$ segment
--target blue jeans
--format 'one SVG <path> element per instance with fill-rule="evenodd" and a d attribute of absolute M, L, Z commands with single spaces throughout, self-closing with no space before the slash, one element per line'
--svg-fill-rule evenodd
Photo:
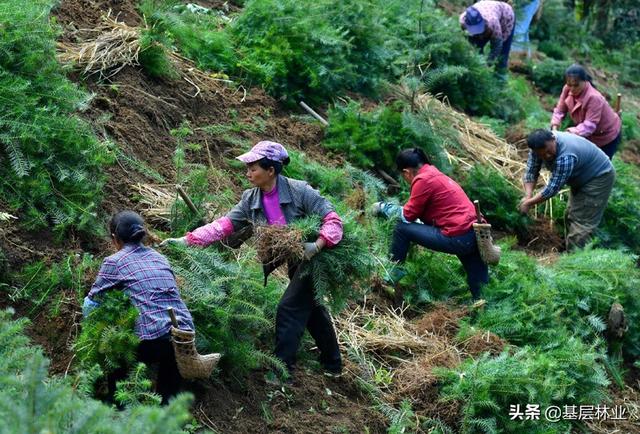
<path fill-rule="evenodd" d="M 456 255 L 461 262 L 467 275 L 467 283 L 474 299 L 480 298 L 480 287 L 488 282 L 488 267 L 482 260 L 479 253 L 475 234 L 472 228 L 463 235 L 451 237 L 445 236 L 438 228 L 423 224 L 399 222 L 395 228 L 391 248 L 392 260 L 401 262 L 405 260 L 411 243 L 414 242 L 424 247 L 437 251 Z"/>
<path fill-rule="evenodd" d="M 526 52 L 529 58 L 531 55 L 531 51 L 529 35 L 529 29 L 535 15 L 540 5 L 540 0 L 534 0 L 520 7 L 516 13 L 516 21 L 514 29 L 513 47 L 514 51 L 521 52 Z"/>

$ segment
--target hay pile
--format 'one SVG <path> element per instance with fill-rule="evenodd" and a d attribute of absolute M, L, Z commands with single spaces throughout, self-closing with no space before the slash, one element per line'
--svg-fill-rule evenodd
<path fill-rule="evenodd" d="M 87 29 L 82 31 L 96 35 L 80 43 L 67 43 L 59 42 L 58 47 L 59 51 L 58 58 L 61 63 L 73 64 L 81 69 L 84 75 L 99 74 L 101 79 L 108 78 L 116 74 L 126 66 L 139 66 L 138 56 L 141 50 L 140 39 L 140 29 L 129 26 L 112 18 L 110 13 L 102 18 L 102 23 L 94 29 Z"/>
<path fill-rule="evenodd" d="M 437 367 L 454 367 L 461 363 L 464 354 L 448 339 L 428 332 L 421 332 L 410 322 L 405 319 L 402 311 L 389 309 L 379 312 L 375 307 L 359 306 L 348 314 L 337 319 L 340 340 L 356 353 L 373 362 L 364 366 L 364 371 L 354 374 L 367 377 L 375 377 L 374 364 L 392 373 L 392 382 L 384 396 L 385 401 L 397 403 L 407 398 L 422 406 L 424 396 L 435 393 L 437 379 L 432 370 Z"/>
<path fill-rule="evenodd" d="M 144 49 L 141 43 L 141 38 L 144 28 L 130 26 L 111 17 L 111 11 L 106 16 L 102 16 L 102 23 L 94 29 L 81 29 L 79 33 L 92 35 L 81 42 L 73 43 L 58 42 L 58 60 L 64 64 L 70 64 L 79 69 L 86 77 L 98 73 L 101 80 L 112 77 L 127 66 L 140 66 L 139 55 Z M 194 62 L 173 51 L 166 50 L 167 57 L 174 67 L 179 77 L 194 87 L 193 93 L 187 95 L 194 98 L 204 91 L 210 91 L 218 95 L 222 89 L 222 84 L 233 84 L 231 80 L 214 77 L 198 69 Z M 241 103 L 246 99 L 246 89 L 240 85 L 233 95 L 242 90 Z"/>
<path fill-rule="evenodd" d="M 394 93 L 398 98 L 409 102 L 414 109 L 435 129 L 453 128 L 457 133 L 455 139 L 462 152 L 458 153 L 445 150 L 450 161 L 458 163 L 464 167 L 473 167 L 474 163 L 486 164 L 498 171 L 513 185 L 519 188 L 526 168 L 526 152 L 521 152 L 514 146 L 499 137 L 488 127 L 472 120 L 466 115 L 457 111 L 428 93 L 417 93 L 402 85 L 394 87 Z M 541 174 L 541 177 L 549 175 Z"/>

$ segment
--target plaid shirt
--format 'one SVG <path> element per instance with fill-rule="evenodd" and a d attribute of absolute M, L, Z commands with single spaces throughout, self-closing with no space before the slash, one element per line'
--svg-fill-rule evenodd
<path fill-rule="evenodd" d="M 529 151 L 526 170 L 524 177 L 524 182 L 529 183 L 536 183 L 543 163 L 552 173 L 551 179 L 541 193 L 541 195 L 544 199 L 548 199 L 556 195 L 569 179 L 577 162 L 577 158 L 573 155 L 563 155 L 551 162 L 543 162 L 533 151 Z"/>
<path fill-rule="evenodd" d="M 191 316 L 180 296 L 173 272 L 166 258 L 154 250 L 139 244 L 127 244 L 119 251 L 104 260 L 96 280 L 89 293 L 88 298 L 95 301 L 102 292 L 112 289 L 124 290 L 140 313 L 135 326 L 135 333 L 142 340 L 152 340 L 167 334 L 171 326 L 171 321 L 167 311 L 169 307 L 173 308 L 181 329 L 195 330 Z"/>

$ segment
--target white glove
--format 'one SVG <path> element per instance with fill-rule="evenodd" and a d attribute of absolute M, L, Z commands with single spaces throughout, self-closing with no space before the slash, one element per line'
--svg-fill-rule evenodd
<path fill-rule="evenodd" d="M 165 247 L 171 244 L 186 246 L 187 242 L 186 237 L 182 237 L 178 238 L 168 238 L 163 241 L 158 245 L 161 247 Z"/>
<path fill-rule="evenodd" d="M 303 244 L 304 253 L 303 255 L 305 260 L 309 260 L 315 256 L 320 250 L 316 242 L 306 242 L 304 243 Z"/>
<path fill-rule="evenodd" d="M 373 203 L 370 209 L 370 212 L 372 216 L 377 216 L 381 215 L 383 202 L 377 202 Z"/>

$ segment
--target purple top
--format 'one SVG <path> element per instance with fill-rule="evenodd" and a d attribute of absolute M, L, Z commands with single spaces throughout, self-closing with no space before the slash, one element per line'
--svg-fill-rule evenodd
<path fill-rule="evenodd" d="M 283 226 L 287 224 L 285 217 L 280 206 L 279 196 L 278 193 L 278 189 L 274 187 L 271 192 L 262 192 L 262 199 L 263 211 L 266 217 L 267 221 L 269 225 L 278 225 Z"/>
<path fill-rule="evenodd" d="M 172 306 L 176 315 L 180 329 L 195 330 L 191 316 L 180 296 L 173 272 L 166 258 L 154 250 L 139 244 L 127 244 L 116 253 L 104 259 L 96 280 L 87 297 L 93 301 L 102 292 L 113 289 L 125 291 L 139 312 L 135 327 L 135 334 L 142 340 L 152 340 L 167 334 L 171 326 L 171 321 L 167 309 Z"/>

